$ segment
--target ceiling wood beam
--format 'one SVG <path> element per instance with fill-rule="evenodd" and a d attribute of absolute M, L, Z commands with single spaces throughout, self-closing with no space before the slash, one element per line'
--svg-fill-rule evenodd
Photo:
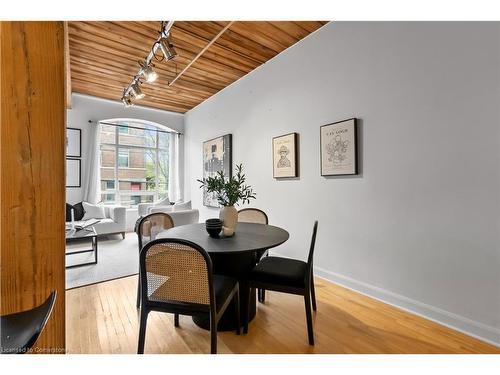
<path fill-rule="evenodd" d="M 233 25 L 234 21 L 230 21 L 209 43 L 202 49 L 186 67 L 169 83 L 169 86 L 172 86 L 177 80 L 179 78 L 195 63 L 212 44 L 227 30 Z"/>

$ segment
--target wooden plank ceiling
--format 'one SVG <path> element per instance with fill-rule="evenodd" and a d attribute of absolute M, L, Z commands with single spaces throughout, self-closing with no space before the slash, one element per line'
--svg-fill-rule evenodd
<path fill-rule="evenodd" d="M 153 83 L 144 82 L 141 87 L 146 97 L 133 103 L 139 105 L 183 113 L 194 107 L 303 38 L 326 23 L 322 21 L 280 21 L 276 22 L 258 21 L 238 21 L 233 23 L 186 71 L 173 85 L 169 86 L 174 77 L 192 61 L 195 56 L 230 22 L 206 21 L 186 22 L 176 20 L 170 32 L 172 41 L 178 54 L 174 60 L 155 63 L 155 69 L 160 77 Z M 125 22 L 68 22 L 72 91 L 103 98 L 119 101 L 125 88 L 139 69 L 138 60 L 144 60 L 157 37 L 161 26 L 159 21 L 145 22 L 129 21 Z"/>

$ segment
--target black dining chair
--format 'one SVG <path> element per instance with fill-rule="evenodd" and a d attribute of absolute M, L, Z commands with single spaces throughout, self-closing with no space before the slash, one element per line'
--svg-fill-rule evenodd
<path fill-rule="evenodd" d="M 318 222 L 315 220 L 307 263 L 306 262 L 294 259 L 270 256 L 262 259 L 249 274 L 248 280 L 251 288 L 259 288 L 304 296 L 309 344 L 314 346 L 314 339 L 311 306 L 311 301 L 314 312 L 316 309 L 316 303 L 313 274 L 313 257 L 317 232 Z M 247 316 L 244 323 L 244 333 L 248 333 L 248 325 L 249 317 Z M 248 303 L 250 305 L 250 292 Z"/>
<path fill-rule="evenodd" d="M 165 213 L 157 212 L 159 213 L 154 213 L 143 216 L 138 220 L 135 230 L 138 237 L 138 241 L 139 253 L 145 244 L 155 239 L 157 234 L 163 231 L 174 227 L 174 222 L 170 215 Z M 141 287 L 140 286 L 140 279 L 138 276 L 137 298 L 136 307 L 139 308 L 141 299 L 140 294 Z"/>
<path fill-rule="evenodd" d="M 141 300 L 140 327 L 138 345 L 138 354 L 144 353 L 144 349 L 148 314 L 152 311 L 171 313 L 176 314 L 175 327 L 179 326 L 178 315 L 197 316 L 207 314 L 210 320 L 211 348 L 211 354 L 217 354 L 217 324 L 232 300 L 234 304 L 237 322 L 236 334 L 240 335 L 239 286 L 238 281 L 229 277 L 213 274 L 212 267 L 212 262 L 207 252 L 195 243 L 186 240 L 165 238 L 152 241 L 145 245 L 141 251 L 140 258 Z"/>
<path fill-rule="evenodd" d="M 54 289 L 44 303 L 30 310 L 14 313 L 0 317 L 1 343 L 1 354 L 23 354 L 33 347 L 44 328 L 50 316 L 56 300 L 57 293 Z"/>
<path fill-rule="evenodd" d="M 238 211 L 238 222 L 263 224 L 268 225 L 268 218 L 267 214 L 263 211 L 259 209 L 255 208 L 245 208 Z M 264 303 L 265 301 L 265 289 L 258 289 L 258 298 L 259 302 Z M 257 264 L 262 257 L 268 255 L 268 250 L 264 250 L 257 253 L 256 262 Z"/>

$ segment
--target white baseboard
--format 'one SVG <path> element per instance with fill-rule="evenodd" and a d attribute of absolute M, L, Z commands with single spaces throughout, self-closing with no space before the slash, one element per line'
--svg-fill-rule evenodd
<path fill-rule="evenodd" d="M 500 329 L 477 322 L 470 319 L 441 309 L 380 288 L 368 284 L 315 266 L 314 269 L 314 275 L 362 294 L 422 317 L 466 334 L 496 346 L 500 347 Z"/>

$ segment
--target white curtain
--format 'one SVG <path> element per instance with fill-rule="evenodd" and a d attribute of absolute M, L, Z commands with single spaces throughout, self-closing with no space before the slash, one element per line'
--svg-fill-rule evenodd
<path fill-rule="evenodd" d="M 178 134 L 170 133 L 169 152 L 169 189 L 168 193 L 170 202 L 178 202 L 181 198 L 180 186 L 179 175 L 179 141 L 180 135 Z"/>
<path fill-rule="evenodd" d="M 101 178 L 100 173 L 100 123 L 94 123 L 89 124 L 89 139 L 87 152 L 88 158 L 88 163 L 84 181 L 83 182 L 83 201 L 95 204 L 101 201 L 101 195 L 100 182 Z"/>

